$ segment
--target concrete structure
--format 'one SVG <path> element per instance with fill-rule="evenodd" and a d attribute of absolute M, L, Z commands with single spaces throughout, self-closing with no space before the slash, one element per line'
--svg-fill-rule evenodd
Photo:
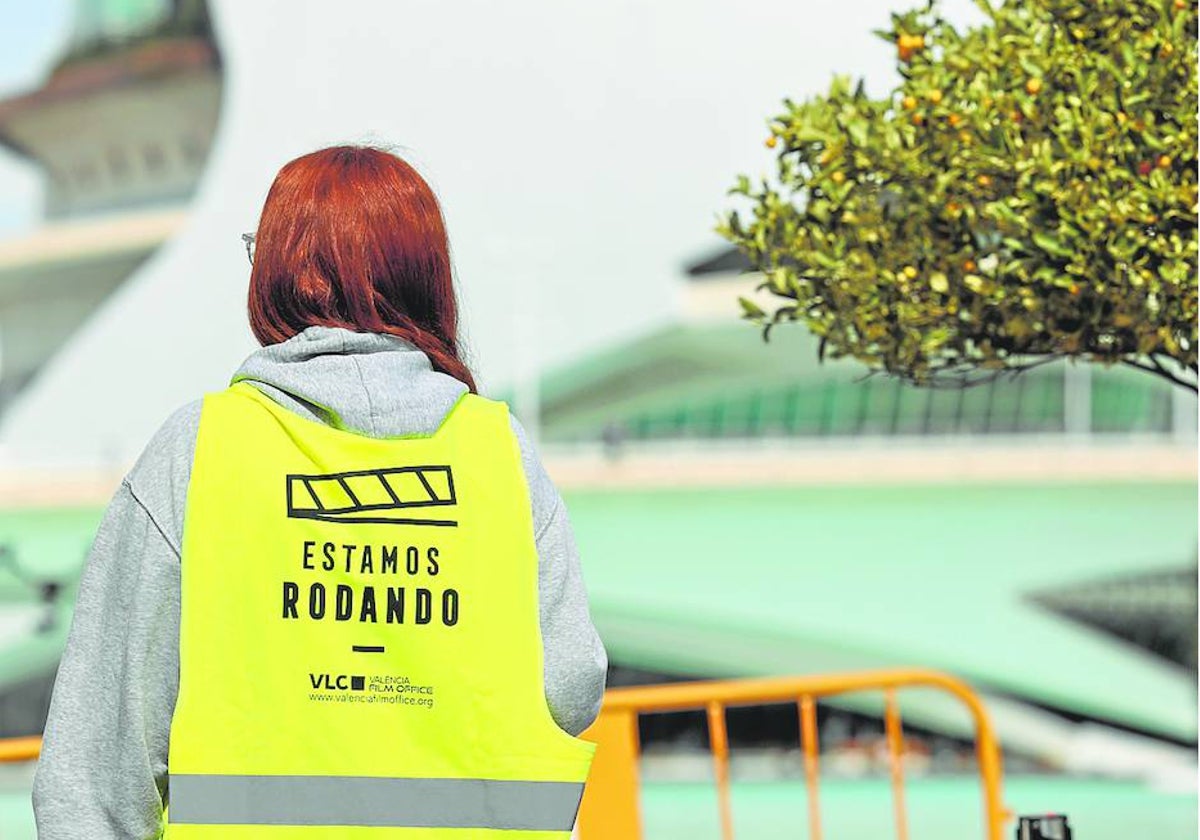
<path fill-rule="evenodd" d="M 76 29 L 67 50 L 39 89 L 0 102 L 0 143 L 39 166 L 44 176 L 46 224 L 29 236 L 0 243 L 0 415 L 45 364 L 157 248 L 180 228 L 185 204 L 195 191 L 211 146 L 217 122 L 221 88 L 220 62 L 203 1 L 102 3 L 82 0 L 77 4 Z"/>

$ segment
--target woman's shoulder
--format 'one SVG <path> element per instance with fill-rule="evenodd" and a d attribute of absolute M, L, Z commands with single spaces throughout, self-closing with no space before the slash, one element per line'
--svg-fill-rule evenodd
<path fill-rule="evenodd" d="M 125 484 L 140 506 L 144 508 L 164 536 L 178 547 L 182 538 L 184 508 L 204 399 L 196 399 L 178 408 L 168 416 L 153 435 L 140 456 L 125 478 Z"/>

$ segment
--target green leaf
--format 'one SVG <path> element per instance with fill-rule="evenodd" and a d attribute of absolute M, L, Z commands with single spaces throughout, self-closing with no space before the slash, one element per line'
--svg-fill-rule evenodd
<path fill-rule="evenodd" d="M 762 308 L 752 301 L 744 297 L 739 297 L 739 303 L 742 309 L 743 317 L 755 320 L 765 319 L 767 314 Z"/>
<path fill-rule="evenodd" d="M 1059 257 L 1069 257 L 1073 255 L 1074 251 L 1064 245 L 1051 235 L 1042 231 L 1035 231 L 1032 236 L 1033 243 L 1046 252 Z"/>

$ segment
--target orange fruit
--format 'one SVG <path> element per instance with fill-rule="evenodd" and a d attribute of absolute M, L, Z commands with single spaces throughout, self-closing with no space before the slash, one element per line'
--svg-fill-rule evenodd
<path fill-rule="evenodd" d="M 902 34 L 897 39 L 897 44 L 899 56 L 902 61 L 908 61 L 914 53 L 924 48 L 925 44 L 924 37 L 919 35 L 915 36 Z"/>
<path fill-rule="evenodd" d="M 930 102 L 935 105 L 939 104 L 943 98 L 943 92 L 939 89 L 934 89 L 928 92 L 927 97 Z"/>
<path fill-rule="evenodd" d="M 1172 158 L 1168 155 L 1163 155 L 1159 156 L 1157 163 L 1158 167 L 1164 169 L 1169 168 L 1172 163 Z"/>
<path fill-rule="evenodd" d="M 842 184 L 845 180 L 846 177 L 844 173 L 840 171 L 835 171 L 831 176 L 831 180 L 836 184 Z"/>
<path fill-rule="evenodd" d="M 911 96 L 905 96 L 902 101 L 902 107 L 906 110 L 914 110 L 918 104 L 917 100 Z"/>
<path fill-rule="evenodd" d="M 978 176 L 977 183 L 982 187 L 987 187 L 991 185 L 992 179 L 987 174 Z"/>
<path fill-rule="evenodd" d="M 777 144 L 777 138 L 773 135 L 766 139 L 765 144 L 767 148 L 775 148 Z"/>
<path fill-rule="evenodd" d="M 1030 77 L 1026 83 L 1025 88 L 1028 94 L 1035 95 L 1039 93 L 1043 86 L 1042 80 L 1038 77 Z"/>
<path fill-rule="evenodd" d="M 975 261 L 971 259 L 967 259 L 963 264 L 963 268 L 964 272 L 970 273 L 974 273 L 977 269 L 977 265 Z"/>
<path fill-rule="evenodd" d="M 947 118 L 948 122 L 951 127 L 956 127 L 960 124 L 962 119 L 960 115 L 956 113 L 951 113 Z"/>

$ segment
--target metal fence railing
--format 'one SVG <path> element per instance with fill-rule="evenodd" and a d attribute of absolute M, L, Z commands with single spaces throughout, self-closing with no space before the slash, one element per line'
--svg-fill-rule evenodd
<path fill-rule="evenodd" d="M 958 679 L 936 672 L 921 670 L 898 670 L 837 675 L 710 681 L 615 689 L 607 692 L 598 721 L 582 736 L 599 743 L 581 808 L 578 826 L 581 840 L 638 840 L 642 835 L 639 799 L 638 744 L 638 717 L 645 713 L 705 710 L 718 796 L 718 812 L 723 840 L 734 840 L 729 771 L 729 749 L 725 715 L 727 707 L 793 702 L 797 704 L 806 781 L 810 840 L 822 840 L 822 825 L 819 798 L 819 749 L 816 715 L 816 701 L 830 696 L 861 692 L 883 692 L 885 701 L 884 719 L 893 793 L 893 808 L 897 839 L 909 840 L 903 762 L 904 740 L 897 694 L 904 689 L 929 688 L 946 692 L 961 701 L 973 718 L 979 774 L 983 793 L 983 840 L 1000 840 L 1009 813 L 1002 804 L 1002 766 L 999 746 L 986 709 L 977 694 Z"/>

